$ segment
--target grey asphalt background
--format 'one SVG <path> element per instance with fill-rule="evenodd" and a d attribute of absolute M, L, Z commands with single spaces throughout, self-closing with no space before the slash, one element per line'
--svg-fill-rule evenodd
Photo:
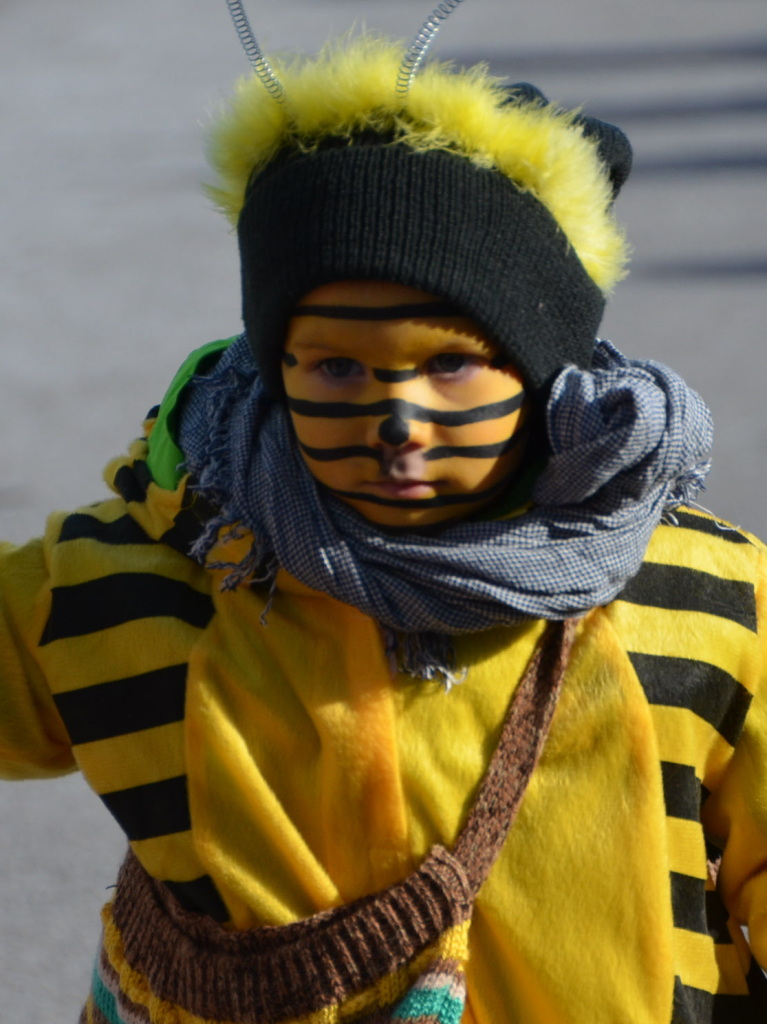
<path fill-rule="evenodd" d="M 47 512 L 101 498 L 100 469 L 110 456 L 123 450 L 188 349 L 238 330 L 237 249 L 224 221 L 211 211 L 198 186 L 205 177 L 201 126 L 236 76 L 248 70 L 222 0 L 3 0 L 0 9 L 0 262 L 0 437 L 0 532 L 18 542 L 40 531 Z M 767 453 L 765 299 L 767 275 L 767 6 L 764 0 L 543 0 L 521 5 L 504 0 L 467 0 L 440 34 L 434 53 L 470 62 L 484 57 L 501 76 L 536 82 L 549 96 L 623 125 L 636 147 L 635 171 L 618 205 L 635 248 L 634 271 L 612 300 L 602 331 L 629 355 L 652 355 L 679 369 L 713 406 L 717 427 L 715 466 L 703 502 L 722 515 L 767 537 L 763 467 Z M 98 912 L 121 856 L 123 843 L 107 814 L 78 778 L 0 786 L 0 1024 L 62 1024 L 76 1020 L 98 935 Z M 313 49 L 355 21 L 410 38 L 432 8 L 410 0 L 252 3 L 247 9 L 266 49 Z"/>

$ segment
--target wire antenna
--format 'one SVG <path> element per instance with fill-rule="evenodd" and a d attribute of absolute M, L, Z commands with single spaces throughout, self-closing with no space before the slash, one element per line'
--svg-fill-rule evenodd
<path fill-rule="evenodd" d="M 413 80 L 426 54 L 442 24 L 463 0 L 442 0 L 434 10 L 430 16 L 424 23 L 408 49 L 399 70 L 397 80 L 396 91 L 399 96 L 405 97 L 408 93 Z"/>
<path fill-rule="evenodd" d="M 253 32 L 246 14 L 243 8 L 241 0 L 226 0 L 227 6 L 244 51 L 255 72 L 271 96 L 278 102 L 284 103 L 284 89 L 264 55 Z"/>

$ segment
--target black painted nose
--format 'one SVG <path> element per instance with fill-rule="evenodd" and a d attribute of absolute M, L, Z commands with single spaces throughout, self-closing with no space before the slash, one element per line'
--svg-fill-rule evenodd
<path fill-rule="evenodd" d="M 410 427 L 408 421 L 399 415 L 395 415 L 383 420 L 379 427 L 379 438 L 385 444 L 394 447 L 400 447 L 408 442 L 410 435 Z"/>

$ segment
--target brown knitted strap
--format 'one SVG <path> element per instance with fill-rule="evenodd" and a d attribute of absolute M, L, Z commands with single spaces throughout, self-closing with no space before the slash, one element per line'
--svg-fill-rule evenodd
<path fill-rule="evenodd" d="M 123 864 L 111 913 L 120 934 L 125 958 L 159 998 L 207 1021 L 226 1021 L 232 1024 L 269 1024 L 303 1017 L 345 1001 L 403 968 L 447 930 L 471 917 L 472 903 L 464 871 L 447 850 L 435 846 L 418 871 L 393 887 L 295 923 L 228 932 L 210 918 L 183 910 L 163 884 L 151 879 L 131 853 Z"/>
<path fill-rule="evenodd" d="M 453 848 L 453 854 L 464 867 L 475 897 L 501 851 L 518 811 L 529 781 L 540 757 L 556 706 L 576 629 L 576 619 L 549 624 L 516 691 L 503 726 L 501 737 L 484 778 L 470 815 Z"/>

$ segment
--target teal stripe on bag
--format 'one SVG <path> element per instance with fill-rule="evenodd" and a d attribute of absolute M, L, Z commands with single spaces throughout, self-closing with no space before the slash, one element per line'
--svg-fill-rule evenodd
<path fill-rule="evenodd" d="M 392 1014 L 392 1021 L 400 1021 L 404 1022 L 420 1018 L 427 1018 L 435 1024 L 459 1024 L 465 1005 L 465 1001 L 452 995 L 451 991 L 452 985 L 437 989 L 430 989 L 416 988 L 410 991 L 395 1008 Z"/>
<path fill-rule="evenodd" d="M 100 975 L 97 963 L 94 969 L 92 983 L 92 995 L 93 1001 L 97 1009 L 106 1019 L 111 1024 L 125 1024 L 119 1014 L 115 997 L 106 987 Z"/>

